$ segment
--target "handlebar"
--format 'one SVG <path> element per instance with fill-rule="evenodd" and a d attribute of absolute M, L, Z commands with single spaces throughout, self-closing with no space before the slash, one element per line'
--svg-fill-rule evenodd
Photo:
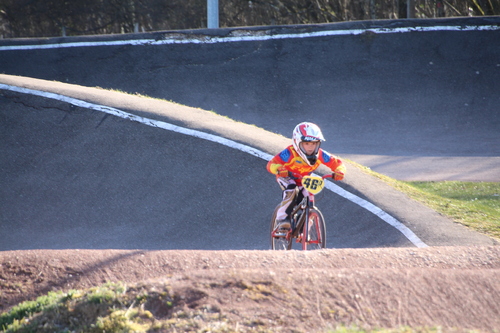
<path fill-rule="evenodd" d="M 304 176 L 300 174 L 289 171 L 289 174 L 291 178 L 296 179 L 302 179 Z M 320 177 L 323 179 L 328 178 L 333 178 L 335 174 L 335 173 L 331 174 L 328 174 Z"/>

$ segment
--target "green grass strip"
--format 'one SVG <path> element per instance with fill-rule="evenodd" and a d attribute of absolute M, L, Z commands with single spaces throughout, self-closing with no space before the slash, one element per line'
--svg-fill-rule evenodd
<path fill-rule="evenodd" d="M 494 182 L 472 182 L 450 181 L 441 181 L 439 182 L 405 182 L 410 186 L 418 190 L 412 194 L 418 200 L 424 203 L 438 212 L 451 218 L 455 221 L 477 231 L 495 238 L 500 238 L 500 183 Z"/>

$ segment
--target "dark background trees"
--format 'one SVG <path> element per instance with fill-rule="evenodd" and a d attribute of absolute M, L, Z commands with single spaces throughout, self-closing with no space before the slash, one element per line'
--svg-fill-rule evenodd
<path fill-rule="evenodd" d="M 0 38 L 33 37 L 45 37 L 77 35 L 111 34 L 150 31 L 203 28 L 207 26 L 206 17 L 206 0 L 27 0 L 0 0 Z M 220 27 L 267 25 L 307 24 L 359 20 L 407 18 L 407 0 L 230 0 L 219 0 L 219 9 Z M 417 18 L 495 15 L 500 15 L 500 0 L 412 0 L 414 4 L 412 14 Z"/>

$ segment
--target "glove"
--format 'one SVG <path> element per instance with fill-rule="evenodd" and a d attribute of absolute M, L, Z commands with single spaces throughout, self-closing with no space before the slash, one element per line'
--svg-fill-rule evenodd
<path fill-rule="evenodd" d="M 279 167 L 277 170 L 277 177 L 282 177 L 284 178 L 289 176 L 289 171 L 284 167 Z"/>
<path fill-rule="evenodd" d="M 333 178 L 335 181 L 339 181 L 344 179 L 344 173 L 340 171 L 335 171 L 333 174 Z"/>

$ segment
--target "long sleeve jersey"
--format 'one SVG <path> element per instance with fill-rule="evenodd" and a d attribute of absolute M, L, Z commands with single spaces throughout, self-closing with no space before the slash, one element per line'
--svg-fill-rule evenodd
<path fill-rule="evenodd" d="M 267 171 L 273 174 L 278 174 L 278 168 L 283 167 L 292 172 L 299 174 L 303 176 L 311 174 L 315 170 L 322 164 L 323 164 L 330 168 L 333 172 L 337 171 L 345 173 L 345 167 L 341 160 L 320 148 L 318 152 L 318 158 L 315 164 L 311 166 L 301 158 L 292 145 L 290 145 L 285 149 L 270 160 L 267 165 Z M 297 185 L 301 185 L 299 181 Z"/>

